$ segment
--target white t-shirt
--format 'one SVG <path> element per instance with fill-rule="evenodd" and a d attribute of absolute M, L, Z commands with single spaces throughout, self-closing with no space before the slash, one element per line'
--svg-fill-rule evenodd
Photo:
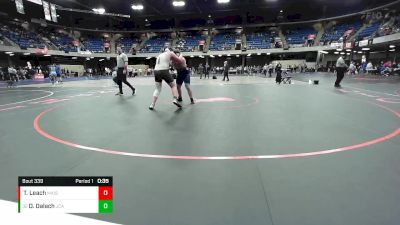
<path fill-rule="evenodd" d="M 128 58 L 126 54 L 124 53 L 119 54 L 121 55 L 117 55 L 117 67 L 120 68 L 124 68 L 126 63 L 128 62 Z"/>
<path fill-rule="evenodd" d="M 156 60 L 155 70 L 168 70 L 171 62 L 171 56 L 170 52 L 164 52 L 159 55 Z"/>
<path fill-rule="evenodd" d="M 168 51 L 161 53 L 157 58 L 155 68 L 154 70 L 158 71 L 161 70 L 169 70 L 169 67 L 171 63 L 171 61 L 174 63 L 180 63 L 181 61 L 173 52 Z"/>

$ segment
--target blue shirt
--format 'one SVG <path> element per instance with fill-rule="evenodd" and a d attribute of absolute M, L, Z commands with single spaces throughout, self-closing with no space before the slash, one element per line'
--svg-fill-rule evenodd
<path fill-rule="evenodd" d="M 60 75 L 61 73 L 61 69 L 60 65 L 56 65 L 55 72 L 56 70 L 57 75 Z"/>

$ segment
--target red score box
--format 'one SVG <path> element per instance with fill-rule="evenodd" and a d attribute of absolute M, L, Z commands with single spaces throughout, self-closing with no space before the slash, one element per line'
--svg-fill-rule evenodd
<path fill-rule="evenodd" d="M 113 198 L 113 187 L 111 186 L 99 186 L 99 200 L 112 200 Z"/>

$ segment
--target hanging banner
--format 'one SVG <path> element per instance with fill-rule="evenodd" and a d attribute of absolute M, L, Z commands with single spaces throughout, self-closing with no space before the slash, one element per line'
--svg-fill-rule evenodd
<path fill-rule="evenodd" d="M 343 44 L 343 49 L 350 49 L 354 48 L 353 43 L 353 42 L 348 43 L 348 42 L 344 43 Z"/>
<path fill-rule="evenodd" d="M 53 22 L 58 22 L 57 19 L 56 5 L 54 4 L 50 4 L 50 8 L 51 16 Z"/>
<path fill-rule="evenodd" d="M 368 40 L 363 40 L 358 42 L 358 46 L 361 47 L 368 46 L 369 45 L 368 41 L 369 42 Z"/>
<path fill-rule="evenodd" d="M 330 45 L 331 47 L 340 48 L 342 47 L 342 44 L 337 42 L 332 42 Z"/>
<path fill-rule="evenodd" d="M 45 18 L 46 20 L 51 21 L 51 17 L 50 12 L 49 3 L 45 1 L 42 1 L 44 12 Z"/>
<path fill-rule="evenodd" d="M 23 14 L 25 14 L 24 9 L 23 1 L 21 0 L 15 0 L 16 8 L 18 13 Z"/>

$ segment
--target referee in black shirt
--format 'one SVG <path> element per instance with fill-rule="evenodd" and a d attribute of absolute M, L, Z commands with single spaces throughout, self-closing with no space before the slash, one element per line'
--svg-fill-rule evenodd
<path fill-rule="evenodd" d="M 224 71 L 223 69 L 224 76 L 222 81 L 226 81 L 225 80 L 226 77 L 228 82 L 229 80 L 229 66 L 228 61 L 224 61 L 224 69 L 223 67 Z"/>

